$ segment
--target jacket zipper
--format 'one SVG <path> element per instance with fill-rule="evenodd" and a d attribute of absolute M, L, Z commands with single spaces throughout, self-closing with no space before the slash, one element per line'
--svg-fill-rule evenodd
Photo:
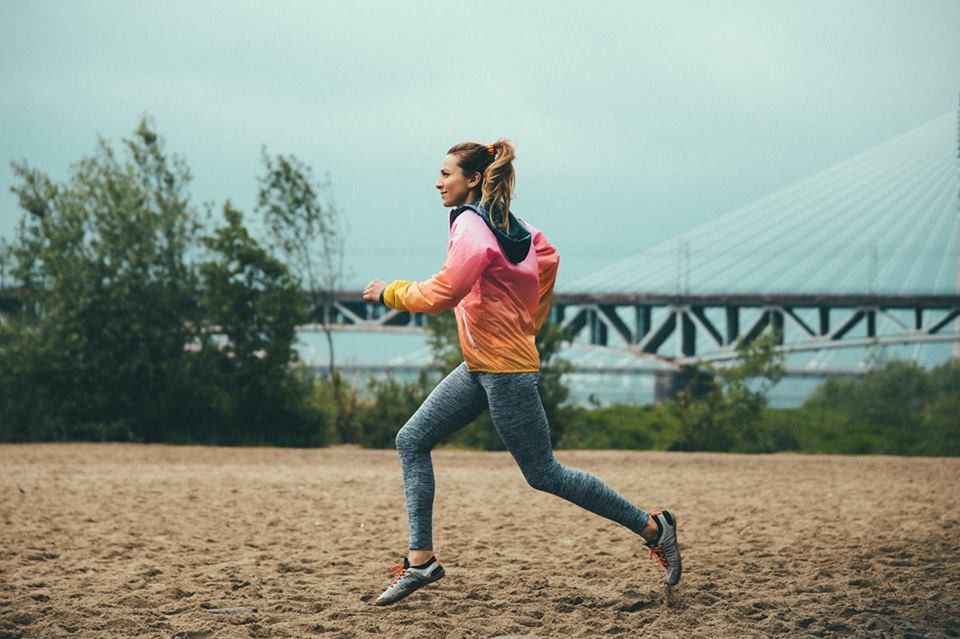
<path fill-rule="evenodd" d="M 478 351 L 478 348 L 474 340 L 470 331 L 467 315 L 465 311 L 462 307 L 458 307 L 460 311 L 467 339 L 470 344 L 475 351 Z"/>

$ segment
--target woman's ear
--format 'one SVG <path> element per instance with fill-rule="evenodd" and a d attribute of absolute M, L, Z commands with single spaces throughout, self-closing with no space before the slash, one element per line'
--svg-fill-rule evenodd
<path fill-rule="evenodd" d="M 482 176 L 480 172 L 475 172 L 468 182 L 468 188 L 472 190 L 478 186 L 482 180 Z"/>

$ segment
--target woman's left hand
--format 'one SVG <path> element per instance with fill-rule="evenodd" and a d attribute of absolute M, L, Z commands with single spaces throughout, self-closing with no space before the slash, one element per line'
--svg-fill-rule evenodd
<path fill-rule="evenodd" d="M 368 283 L 363 292 L 363 298 L 368 301 L 375 302 L 379 302 L 381 294 L 388 284 L 382 280 L 374 279 Z"/>

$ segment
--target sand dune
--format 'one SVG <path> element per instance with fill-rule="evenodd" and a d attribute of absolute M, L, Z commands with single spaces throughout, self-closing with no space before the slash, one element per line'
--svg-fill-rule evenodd
<path fill-rule="evenodd" d="M 448 572 L 445 579 L 393 607 L 376 608 L 371 601 L 389 581 L 388 569 L 403 552 L 406 530 L 398 460 L 393 452 L 340 447 L 320 450 L 241 449 L 108 444 L 0 445 L 0 637 L 323 637 L 489 638 L 499 636 L 546 637 L 960 637 L 960 460 L 779 455 L 761 456 L 594 451 L 559 452 L 561 462 L 594 472 L 646 509 L 668 505 L 680 515 L 685 580 L 670 596 L 663 591 L 659 569 L 630 532 L 549 495 L 528 488 L 508 455 L 445 450 L 434 452 L 437 475 L 436 544 Z"/>

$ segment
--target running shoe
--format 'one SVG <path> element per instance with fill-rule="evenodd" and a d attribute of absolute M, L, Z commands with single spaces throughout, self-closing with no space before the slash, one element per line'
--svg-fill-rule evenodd
<path fill-rule="evenodd" d="M 664 571 L 665 575 L 665 581 L 668 586 L 674 586 L 681 580 L 682 562 L 677 539 L 677 520 L 668 510 L 663 511 L 650 513 L 658 525 L 659 533 L 657 539 L 646 544 L 650 551 L 649 559 L 656 559 Z"/>
<path fill-rule="evenodd" d="M 394 582 L 376 599 L 376 605 L 389 605 L 401 600 L 426 585 L 441 579 L 444 575 L 444 570 L 437 557 L 433 556 L 428 562 L 414 567 L 410 566 L 408 558 L 404 557 L 402 565 L 394 566 L 392 570 L 395 576 Z"/>

